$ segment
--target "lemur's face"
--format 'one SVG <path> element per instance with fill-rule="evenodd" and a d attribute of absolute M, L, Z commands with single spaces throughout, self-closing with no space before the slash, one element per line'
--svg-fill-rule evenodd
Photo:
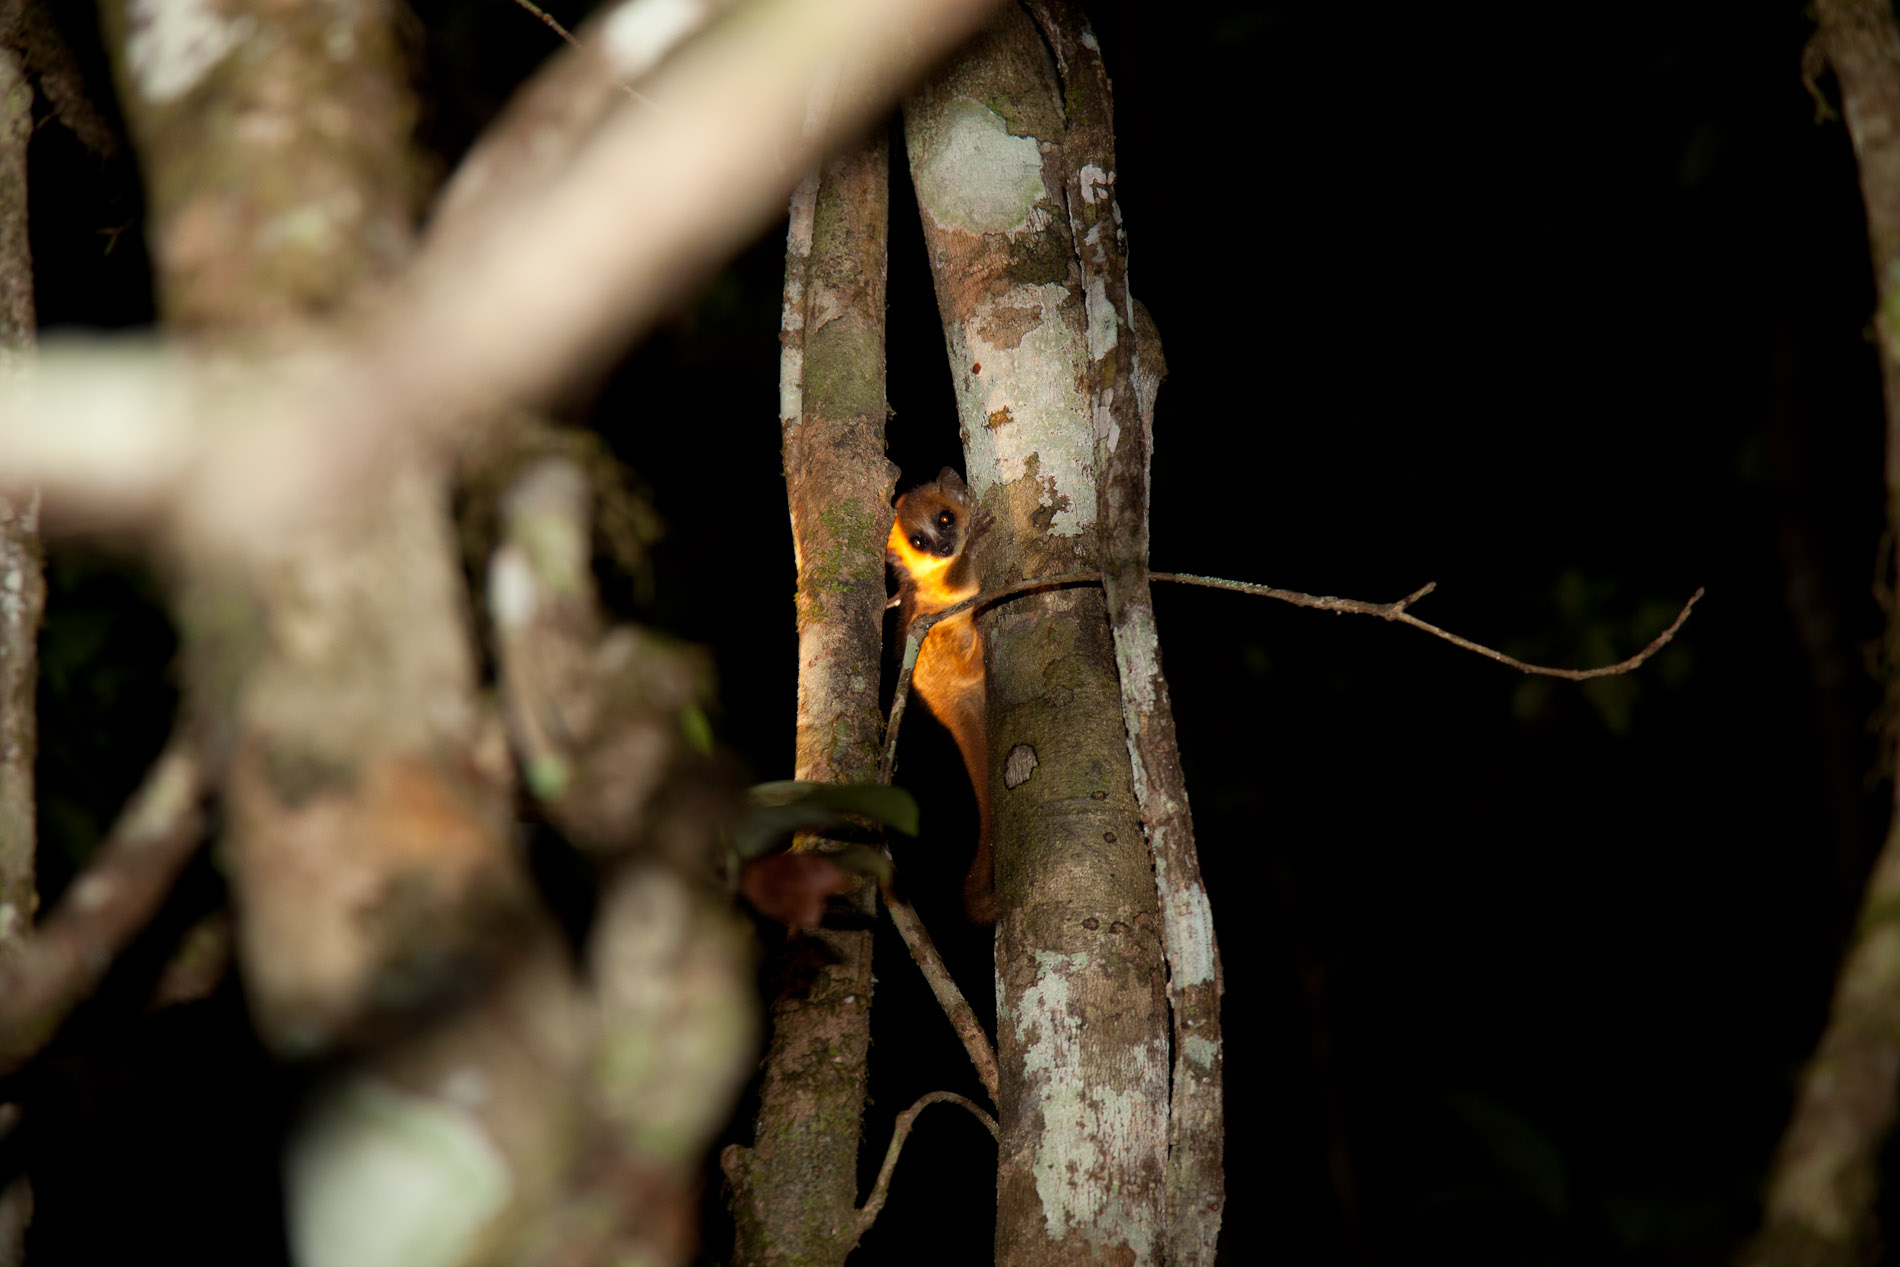
<path fill-rule="evenodd" d="M 954 557 L 963 539 L 963 519 L 957 504 L 950 499 L 937 496 L 921 498 L 915 492 L 907 498 L 903 516 L 906 538 L 917 552 L 948 559 Z"/>
<path fill-rule="evenodd" d="M 917 554 L 929 559 L 948 561 L 956 558 L 969 536 L 969 491 L 954 470 L 945 467 L 936 481 L 916 487 L 902 495 L 897 504 L 896 534 Z"/>

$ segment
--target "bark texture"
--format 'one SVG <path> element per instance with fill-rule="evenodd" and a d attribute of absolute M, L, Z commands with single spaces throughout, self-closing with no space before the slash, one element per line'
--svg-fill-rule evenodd
<path fill-rule="evenodd" d="M 885 593 L 884 556 L 896 470 L 885 457 L 885 312 L 888 221 L 888 149 L 880 138 L 832 159 L 793 193 L 783 310 L 780 420 L 797 570 L 798 687 L 795 777 L 808 781 L 867 782 L 877 779 L 882 721 L 878 700 Z M 792 930 L 782 951 L 753 1145 L 726 1151 L 735 1223 L 735 1263 L 842 1264 L 859 1240 L 857 1162 L 868 1083 L 873 938 L 869 930 Z M 862 881 L 853 900 L 867 915 L 874 910 L 875 891 Z"/>
<path fill-rule="evenodd" d="M 524 888 L 508 845 L 509 779 L 490 717 L 479 704 L 461 580 L 447 520 L 447 473 L 438 465 L 395 451 L 320 526 L 239 567 L 223 565 L 208 542 L 187 562 L 180 605 L 198 720 L 228 756 L 228 839 L 246 984 L 262 1034 L 282 1051 L 317 1052 L 475 982 L 498 962 L 499 931 L 524 921 Z M 406 257 L 413 218 L 412 104 L 387 5 L 369 0 L 291 7 L 255 0 L 214 8 L 116 0 L 104 12 L 120 88 L 146 181 L 160 307 L 171 326 L 225 336 L 271 334 L 335 310 Z"/>
<path fill-rule="evenodd" d="M 37 834 L 34 773 L 37 745 L 36 684 L 38 667 L 37 638 L 46 599 L 38 530 L 38 491 L 0 493 L 0 978 L 13 966 L 31 928 L 37 908 L 36 863 Z M 8 374 L 33 346 L 36 332 L 32 265 L 28 234 L 27 146 L 32 132 L 32 94 L 11 45 L 16 16 L 0 5 L 0 375 Z M 0 1267 L 14 1267 L 23 1261 L 25 1230 L 32 1217 L 33 1199 L 29 1178 L 20 1174 L 0 1188 Z M 0 1140 L 10 1133 L 19 1117 L 18 1106 L 0 1103 Z"/>
<path fill-rule="evenodd" d="M 1873 1207 L 1879 1184 L 1879 1157 L 1894 1122 L 1896 1081 L 1900 1076 L 1900 781 L 1895 778 L 1895 815 L 1863 896 L 1859 925 L 1838 977 L 1827 1025 L 1798 1086 L 1796 1102 L 1768 1180 L 1762 1231 L 1739 1259 L 1750 1267 L 1845 1267 L 1871 1260 L 1878 1242 Z M 1876 327 L 1887 419 L 1886 474 L 1889 526 L 1900 524 L 1900 30 L 1888 0 L 1818 0 L 1819 45 L 1838 78 L 1844 118 L 1857 157 L 1878 298 Z M 1888 673 L 1900 664 L 1900 610 L 1889 610 Z"/>
<path fill-rule="evenodd" d="M 38 665 L 36 641 L 46 599 L 38 532 L 39 499 L 36 491 L 13 489 L 0 493 L 0 964 L 4 964 L 31 927 L 38 903 L 35 876 L 36 823 L 33 781 L 37 739 L 35 692 Z M 28 239 L 27 146 L 32 130 L 32 94 L 11 50 L 0 42 L 0 375 L 8 374 L 31 349 L 35 338 L 32 265 Z"/>
<path fill-rule="evenodd" d="M 1173 1051 L 1168 1144 L 1166 1262 L 1178 1267 L 1214 1262 L 1224 1196 L 1221 971 L 1211 907 L 1201 874 L 1166 677 L 1163 673 L 1148 570 L 1148 499 L 1155 399 L 1166 371 L 1157 332 L 1129 290 L 1125 236 L 1118 202 L 1111 91 L 1098 43 L 1079 12 L 1062 0 L 1034 0 L 1032 6 L 1062 74 L 1067 118 L 1065 196 L 1084 286 L 1100 524 L 1103 584 L 1121 681 L 1121 704 L 1136 797 L 1152 856 L 1168 975 Z"/>
<path fill-rule="evenodd" d="M 1163 1254 L 1168 1084 L 1167 1012 L 1154 883 L 1133 791 L 1113 650 L 1102 594 L 1077 589 L 1016 600 L 985 613 L 998 895 L 1003 912 L 997 931 L 998 1051 L 1001 1075 L 997 1263 L 1158 1263 Z M 985 590 L 1028 577 L 1094 569 L 1100 562 L 1087 307 L 1065 206 L 1065 122 L 1055 71 L 1030 19 L 1011 8 L 906 107 L 906 138 L 950 354 L 972 492 L 996 525 L 981 558 Z"/>

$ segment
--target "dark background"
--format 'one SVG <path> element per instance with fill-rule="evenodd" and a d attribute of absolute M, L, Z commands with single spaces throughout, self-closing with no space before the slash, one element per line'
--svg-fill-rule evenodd
<path fill-rule="evenodd" d="M 1171 370 L 1155 420 L 1154 565 L 1382 601 L 1437 580 L 1421 616 L 1540 663 L 1585 666 L 1636 651 L 1699 585 L 1709 594 L 1676 643 L 1635 676 L 1580 685 L 1531 679 L 1399 627 L 1220 593 L 1161 588 L 1159 622 L 1226 975 L 1229 1192 L 1223 1244 L 1226 1262 L 1717 1263 L 1756 1225 L 1758 1194 L 1888 810 L 1875 737 L 1882 431 L 1864 228 L 1845 129 L 1818 119 L 1798 69 L 1811 24 L 1797 3 L 1140 4 L 1091 5 L 1115 85 L 1132 286 L 1159 322 Z M 762 780 L 791 771 L 793 573 L 775 416 L 782 225 L 770 229 L 633 352 L 573 420 L 596 424 L 646 483 L 668 528 L 640 616 L 712 646 L 722 673 L 721 737 Z M 153 1242 L 192 1245 L 205 1260 L 266 1261 L 278 1251 L 273 1144 L 300 1075 L 274 1071 L 249 1047 L 237 992 L 141 1019 L 123 982 L 34 1074 L 40 1261 L 90 1261 Z M 151 583 L 110 543 L 79 532 L 53 543 L 43 688 L 44 875 L 54 891 L 111 818 L 169 727 L 174 642 Z M 152 317 L 131 163 L 97 160 L 50 124 L 34 138 L 33 203 L 40 309 L 48 327 L 141 325 Z M 986 1135 L 955 1110 L 931 1109 L 911 1141 L 884 1217 L 856 1261 L 971 1263 L 987 1259 L 993 1155 Z M 556 41 L 515 6 L 429 0 L 415 30 L 426 139 L 447 166 Z M 890 349 L 891 453 L 913 483 L 960 459 L 949 379 L 912 201 L 894 185 Z M 922 723 L 907 731 L 899 779 L 923 801 L 926 833 L 899 861 L 979 1006 L 990 1006 L 984 943 L 954 913 L 975 815 L 948 737 Z M 975 1087 L 961 1053 L 894 940 L 881 944 L 871 1139 L 922 1090 Z M 173 925 L 217 894 L 209 862 L 188 883 Z"/>

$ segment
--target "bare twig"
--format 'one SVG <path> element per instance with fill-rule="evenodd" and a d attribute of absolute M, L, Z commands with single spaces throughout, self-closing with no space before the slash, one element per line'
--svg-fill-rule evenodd
<path fill-rule="evenodd" d="M 908 627 L 904 652 L 885 733 L 885 752 L 880 768 L 880 782 L 889 783 L 894 775 L 896 742 L 919 650 L 924 639 L 935 625 L 944 620 L 975 608 L 985 607 L 1025 594 L 1076 585 L 1100 583 L 1099 572 L 1088 571 L 1062 574 L 1027 580 L 985 592 L 946 608 L 918 616 Z"/>
<path fill-rule="evenodd" d="M 1691 595 L 1670 625 L 1637 654 L 1614 664 L 1586 669 L 1569 669 L 1535 665 L 1510 656 L 1409 615 L 1409 607 L 1435 590 L 1435 581 L 1394 602 L 1379 603 L 1328 596 L 1318 596 L 1255 583 L 1171 572 L 1150 572 L 1151 580 L 1226 590 L 1270 598 L 1304 608 L 1344 614 L 1365 614 L 1415 627 L 1469 651 L 1527 673 L 1573 681 L 1625 674 L 1638 668 L 1672 640 L 1706 590 L 1699 588 Z M 974 608 L 985 608 L 1026 594 L 1052 589 L 1101 582 L 1099 572 L 1077 572 L 1027 580 L 989 591 L 940 610 L 920 616 L 910 625 L 886 732 L 886 748 L 880 773 L 882 781 L 889 782 L 895 770 L 896 742 L 917 654 L 924 637 L 936 624 Z"/>
<path fill-rule="evenodd" d="M 952 1092 L 938 1091 L 925 1094 L 911 1106 L 898 1115 L 881 1169 L 873 1188 L 864 1205 L 858 1212 L 857 1231 L 860 1236 L 873 1225 L 887 1198 L 890 1179 L 896 1163 L 916 1118 L 924 1108 L 941 1101 L 960 1104 L 979 1120 L 994 1138 L 999 1134 L 998 1124 L 991 1115 L 967 1098 Z"/>
<path fill-rule="evenodd" d="M 1320 597 L 1243 582 L 1183 574 L 1156 572 L 1150 574 L 1152 579 L 1247 593 L 1276 599 L 1298 606 L 1341 613 L 1365 614 L 1410 625 L 1472 652 L 1528 674 L 1578 681 L 1624 674 L 1638 668 L 1672 640 L 1706 590 L 1698 588 L 1686 602 L 1670 625 L 1637 654 L 1614 664 L 1586 669 L 1565 669 L 1532 664 L 1479 644 L 1412 616 L 1407 609 L 1435 589 L 1435 581 L 1394 603 L 1378 604 L 1329 596 Z"/>
<path fill-rule="evenodd" d="M 536 17 L 553 31 L 567 44 L 576 48 L 580 47 L 579 42 L 561 23 L 545 10 L 528 0 L 513 0 L 518 6 Z"/>
<path fill-rule="evenodd" d="M 203 758 L 192 743 L 176 737 L 152 767 L 89 868 L 76 879 L 16 959 L 0 971 L 0 1074 L 12 1072 L 47 1044 L 69 1011 L 96 988 L 119 953 L 153 917 L 204 836 L 200 805 L 208 780 Z"/>
<path fill-rule="evenodd" d="M 994 1104 L 998 1096 L 998 1067 L 994 1049 L 970 1005 L 957 986 L 914 909 L 907 903 L 886 892 L 885 898 L 892 920 L 970 1057 L 979 1078 Z"/>

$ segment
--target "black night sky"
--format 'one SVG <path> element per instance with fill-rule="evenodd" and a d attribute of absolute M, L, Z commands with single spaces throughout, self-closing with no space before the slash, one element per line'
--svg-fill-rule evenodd
<path fill-rule="evenodd" d="M 1802 86 L 1800 4 L 1669 0 L 1638 6 L 1291 2 L 1091 6 L 1117 92 L 1121 196 L 1135 291 L 1157 318 L 1171 370 L 1155 420 L 1153 565 L 1383 602 L 1436 580 L 1420 616 L 1533 661 L 1583 667 L 1639 649 L 1699 585 L 1708 595 L 1675 644 L 1634 676 L 1583 685 L 1531 679 L 1398 626 L 1199 590 L 1158 589 L 1162 641 L 1227 978 L 1228 1263 L 1721 1263 L 1756 1224 L 1761 1185 L 1890 804 L 1875 737 L 1882 431 L 1867 250 L 1850 144 Z M 650 603 L 624 611 L 713 646 L 722 672 L 720 735 L 761 780 L 791 773 L 793 571 L 775 415 L 783 225 L 772 227 L 630 355 L 571 419 L 598 426 L 647 485 L 666 524 Z M 269 1257 L 268 1141 L 287 1081 L 215 1049 L 242 1032 L 230 992 L 191 1018 L 94 1018 L 43 1075 L 71 1117 L 70 1171 L 46 1171 L 41 1243 L 78 1262 L 118 1245 L 96 1211 L 130 1201 L 140 1242 L 181 1238 L 212 1259 Z M 47 880 L 61 882 L 165 735 L 173 689 L 168 628 L 109 541 L 56 541 L 45 652 Z M 138 326 L 151 311 L 131 164 L 94 160 L 51 123 L 34 140 L 34 248 L 48 326 Z M 991 1145 L 968 1120 L 934 1109 L 914 1136 L 882 1222 L 855 1261 L 973 1263 L 987 1258 Z M 511 3 L 419 5 L 426 137 L 446 166 L 555 41 Z M 911 484 L 962 458 L 936 311 L 908 187 L 893 186 L 889 449 Z M 984 944 L 954 914 L 975 813 L 948 737 L 922 723 L 908 731 L 899 777 L 924 804 L 925 838 L 899 855 L 972 994 L 989 1006 Z M 922 1090 L 976 1085 L 894 938 L 880 972 L 872 1136 Z M 153 1177 L 188 1128 L 206 1156 L 174 1182 Z"/>

